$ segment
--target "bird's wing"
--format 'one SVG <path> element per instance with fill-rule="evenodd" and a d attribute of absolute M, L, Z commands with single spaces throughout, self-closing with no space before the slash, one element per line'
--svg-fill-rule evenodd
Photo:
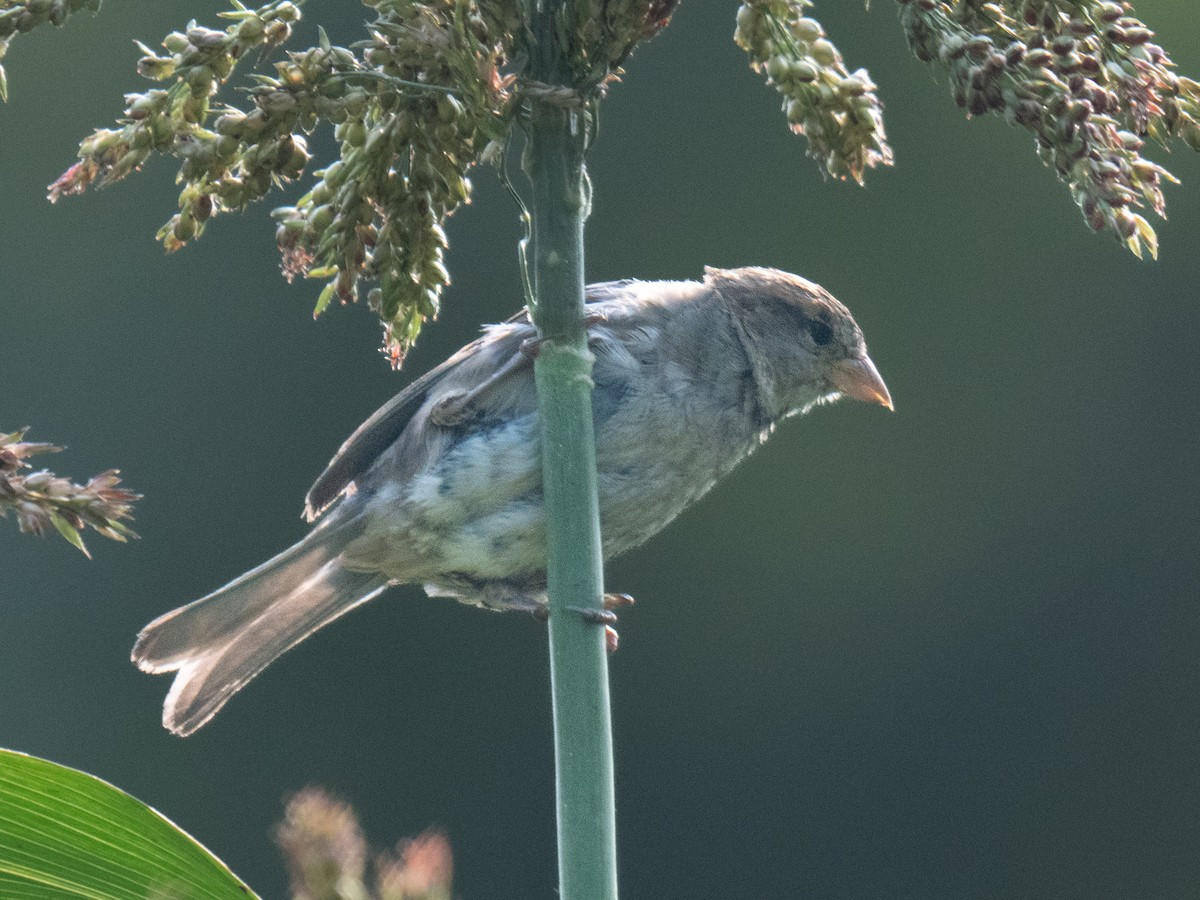
<path fill-rule="evenodd" d="M 624 279 L 588 284 L 585 288 L 585 303 L 588 305 L 604 303 L 628 298 L 642 282 L 637 279 Z M 506 320 L 504 324 L 528 324 L 532 321 L 528 307 L 524 307 Z"/>
<path fill-rule="evenodd" d="M 514 323 L 489 327 L 483 336 L 462 348 L 441 364 L 413 382 L 375 412 L 346 440 L 309 491 L 306 498 L 305 515 L 310 521 L 314 519 L 349 488 L 403 435 L 416 418 L 426 420 L 429 406 L 440 396 L 467 391 L 482 382 L 501 365 L 520 353 L 521 342 L 535 334 L 532 326 Z"/>
<path fill-rule="evenodd" d="M 486 421 L 516 418 L 536 411 L 536 397 L 529 358 L 521 345 L 537 334 L 525 309 L 502 324 L 487 327 L 484 335 L 408 386 L 373 414 L 344 443 L 306 496 L 305 516 L 311 521 L 346 491 L 392 447 L 389 476 L 404 479 L 421 470 L 427 462 L 441 453 L 465 428 L 477 428 Z M 588 285 L 588 304 L 605 304 L 620 320 L 626 316 L 620 300 L 636 282 L 623 281 Z M 439 401 L 470 394 L 470 407 L 460 414 L 461 423 L 439 415 Z M 610 313 L 608 322 L 597 329 L 602 335 L 593 334 L 593 342 L 613 343 L 613 331 L 621 328 Z"/>

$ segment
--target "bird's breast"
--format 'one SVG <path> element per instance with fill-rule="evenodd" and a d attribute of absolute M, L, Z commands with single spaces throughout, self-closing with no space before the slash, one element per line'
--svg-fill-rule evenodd
<path fill-rule="evenodd" d="M 394 580 L 437 582 L 439 574 L 462 573 L 483 582 L 543 577 L 545 566 L 545 523 L 542 493 L 540 421 L 534 413 L 470 431 L 404 484 L 391 483 L 367 501 L 368 527 L 353 549 L 357 565 L 382 571 Z M 611 380 L 598 388 L 594 408 L 599 500 L 605 558 L 644 542 L 705 493 L 761 441 L 753 420 L 733 403 L 715 402 L 689 389 L 673 396 L 644 382 Z"/>

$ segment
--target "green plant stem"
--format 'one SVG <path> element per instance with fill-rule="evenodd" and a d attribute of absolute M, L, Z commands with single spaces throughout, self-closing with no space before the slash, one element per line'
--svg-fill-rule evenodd
<path fill-rule="evenodd" d="M 617 900 L 614 780 L 606 644 L 603 627 L 585 619 L 580 610 L 601 610 L 603 583 L 591 395 L 592 358 L 588 349 L 585 323 L 583 230 L 588 203 L 583 112 L 532 100 L 526 163 L 532 183 L 532 276 L 535 299 L 533 314 L 542 342 L 534 367 L 542 429 L 543 478 L 547 536 L 550 655 L 555 737 L 560 893 L 561 900 Z M 549 85 L 570 84 L 557 42 L 556 22 L 563 0 L 543 0 L 531 10 L 531 77 Z"/>

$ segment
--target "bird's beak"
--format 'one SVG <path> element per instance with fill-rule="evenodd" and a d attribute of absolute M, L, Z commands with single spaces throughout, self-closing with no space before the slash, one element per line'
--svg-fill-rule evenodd
<path fill-rule="evenodd" d="M 895 410 L 888 390 L 877 369 L 868 356 L 864 355 L 841 361 L 834 366 L 830 378 L 832 385 L 843 395 L 866 402 L 879 404 L 890 410 Z"/>

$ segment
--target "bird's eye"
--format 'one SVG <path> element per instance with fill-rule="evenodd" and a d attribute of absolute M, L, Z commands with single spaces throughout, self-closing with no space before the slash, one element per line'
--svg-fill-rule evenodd
<path fill-rule="evenodd" d="M 820 320 L 812 320 L 809 325 L 810 334 L 815 344 L 822 346 L 829 344 L 833 336 L 833 328 L 827 323 Z"/>

